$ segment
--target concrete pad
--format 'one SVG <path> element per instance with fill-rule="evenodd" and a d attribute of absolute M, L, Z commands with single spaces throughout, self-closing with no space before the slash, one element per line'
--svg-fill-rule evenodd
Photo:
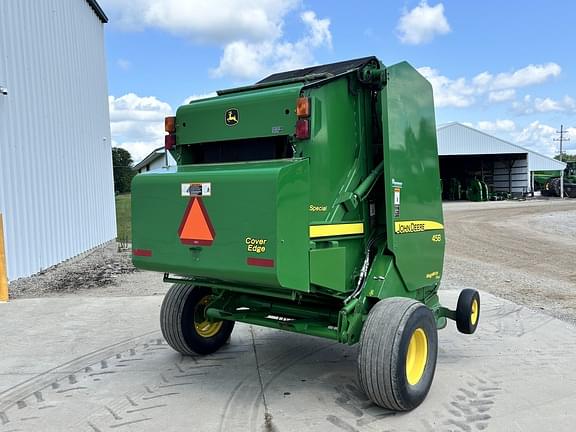
<path fill-rule="evenodd" d="M 421 406 L 411 413 L 395 414 L 372 405 L 357 387 L 355 372 L 357 349 L 321 339 L 244 325 L 237 325 L 229 345 L 211 356 L 182 357 L 166 345 L 158 329 L 160 297 L 60 298 L 19 300 L 0 306 L 2 337 L 0 360 L 0 431 L 172 431 L 191 430 L 214 431 L 324 431 L 328 430 L 359 431 L 573 431 L 576 418 L 576 327 L 484 293 L 480 326 L 476 335 L 469 336 L 458 334 L 453 323 L 440 332 L 440 347 L 436 377 L 429 396 Z M 457 291 L 445 291 L 440 293 L 446 305 L 455 306 Z"/>

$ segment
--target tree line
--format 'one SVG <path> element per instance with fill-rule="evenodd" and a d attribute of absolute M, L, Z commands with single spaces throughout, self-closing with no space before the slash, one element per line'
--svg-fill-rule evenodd
<path fill-rule="evenodd" d="M 133 170 L 133 159 L 129 152 L 123 148 L 113 147 L 112 150 L 113 174 L 114 178 L 114 188 L 116 194 L 129 193 L 131 189 L 131 181 L 135 174 Z"/>

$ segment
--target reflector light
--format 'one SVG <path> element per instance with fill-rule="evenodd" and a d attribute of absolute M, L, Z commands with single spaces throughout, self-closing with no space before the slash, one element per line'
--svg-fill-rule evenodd
<path fill-rule="evenodd" d="M 296 138 L 301 140 L 310 138 L 310 133 L 309 120 L 307 119 L 298 119 L 296 123 L 296 127 L 295 134 Z"/>
<path fill-rule="evenodd" d="M 297 115 L 299 118 L 308 117 L 310 116 L 310 98 L 306 97 L 299 97 L 297 100 L 297 107 L 296 111 Z"/>
<path fill-rule="evenodd" d="M 176 136 L 172 134 L 165 136 L 165 144 L 164 146 L 166 150 L 171 150 L 176 144 Z"/>
<path fill-rule="evenodd" d="M 176 117 L 172 116 L 168 116 L 170 117 L 165 117 L 165 131 L 169 133 L 174 133 L 176 129 L 175 124 Z"/>
<path fill-rule="evenodd" d="M 187 244 L 205 246 L 209 246 L 212 244 L 215 237 L 215 232 L 201 198 L 199 197 L 193 197 L 190 201 L 186 210 L 179 229 L 178 232 L 180 239 L 183 244 Z"/>
<path fill-rule="evenodd" d="M 151 257 L 152 255 L 152 251 L 147 249 L 134 249 L 133 251 L 133 255 L 136 256 L 147 257 Z"/>
<path fill-rule="evenodd" d="M 274 267 L 274 260 L 270 259 L 254 258 L 249 257 L 248 259 L 247 257 L 247 264 L 252 266 L 269 267 Z"/>

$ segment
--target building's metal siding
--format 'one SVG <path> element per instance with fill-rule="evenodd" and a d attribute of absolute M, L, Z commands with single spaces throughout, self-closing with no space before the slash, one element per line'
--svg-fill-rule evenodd
<path fill-rule="evenodd" d="M 499 160 L 494 162 L 492 181 L 493 190 L 496 192 L 509 192 L 513 194 L 518 195 L 528 192 L 529 188 L 528 159 L 525 156 L 518 159 L 510 160 L 505 162 Z"/>
<path fill-rule="evenodd" d="M 438 145 L 438 152 L 440 156 L 447 155 L 457 155 L 500 154 L 527 153 L 527 150 L 474 129 L 457 123 L 439 127 L 437 131 Z"/>
<path fill-rule="evenodd" d="M 566 163 L 550 158 L 534 152 L 530 150 L 528 154 L 530 169 L 532 171 L 563 171 L 566 167 Z"/>
<path fill-rule="evenodd" d="M 104 41 L 103 23 L 86 2 L 77 0 L 47 0 L 41 1 L 1 0 L 0 5 L 0 86 L 7 87 L 8 95 L 0 95 L 0 212 L 4 214 L 9 280 L 33 274 L 114 238 L 116 234 Z"/>

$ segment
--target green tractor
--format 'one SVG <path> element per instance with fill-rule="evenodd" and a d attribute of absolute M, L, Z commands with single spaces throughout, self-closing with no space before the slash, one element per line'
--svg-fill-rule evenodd
<path fill-rule="evenodd" d="M 165 145 L 178 164 L 135 176 L 132 187 L 133 262 L 136 267 L 164 273 L 164 281 L 173 283 L 161 307 L 161 329 L 168 344 L 182 355 L 211 354 L 227 343 L 236 322 L 313 335 L 351 345 L 359 343 L 358 374 L 360 386 L 375 403 L 390 410 L 407 411 L 421 404 L 428 392 L 434 376 L 438 349 L 437 329 L 445 328 L 448 318 L 455 320 L 461 333 L 473 333 L 479 323 L 480 299 L 476 290 L 462 290 L 455 311 L 440 305 L 438 290 L 442 275 L 445 244 L 432 86 L 407 62 L 385 67 L 375 56 L 348 61 L 275 74 L 251 86 L 219 91 L 216 97 L 194 101 L 178 108 L 176 116 L 167 118 Z"/>
<path fill-rule="evenodd" d="M 536 174 L 535 178 L 536 182 L 540 185 L 540 189 L 543 196 L 553 196 L 560 197 L 561 193 L 561 178 L 557 175 L 551 177 L 541 174 Z M 564 171 L 563 187 L 564 189 L 564 197 L 572 198 L 576 198 L 576 161 L 571 161 L 566 163 L 566 167 Z"/>
<path fill-rule="evenodd" d="M 489 197 L 488 186 L 484 181 L 478 180 L 476 177 L 468 181 L 468 186 L 466 190 L 466 195 L 468 200 L 473 201 L 488 201 Z"/>

